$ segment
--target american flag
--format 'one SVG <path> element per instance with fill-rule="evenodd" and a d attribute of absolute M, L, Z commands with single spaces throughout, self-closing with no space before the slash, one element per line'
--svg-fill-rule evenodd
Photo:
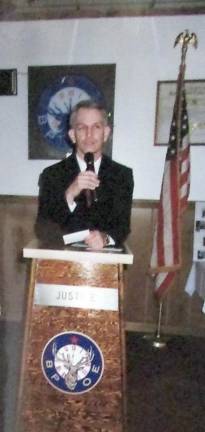
<path fill-rule="evenodd" d="M 167 153 L 166 157 L 159 204 L 157 219 L 154 232 L 153 246 L 150 267 L 150 273 L 156 275 L 155 282 L 155 294 L 160 298 L 168 288 L 174 279 L 176 272 L 181 266 L 181 216 L 186 207 L 189 193 L 190 179 L 190 148 L 188 136 L 188 119 L 185 92 L 183 88 L 179 107 L 179 102 L 177 96 L 176 98 L 171 126 Z"/>

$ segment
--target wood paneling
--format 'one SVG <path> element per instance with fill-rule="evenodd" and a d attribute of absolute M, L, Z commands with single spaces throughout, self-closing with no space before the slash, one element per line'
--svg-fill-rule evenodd
<path fill-rule="evenodd" d="M 23 317 L 26 299 L 27 283 L 29 271 L 29 262 L 22 257 L 22 249 L 34 235 L 33 230 L 34 221 L 36 216 L 37 200 L 33 198 L 11 197 L 8 196 L 0 198 L 0 246 L 1 252 L 0 257 L 0 272 L 1 292 L 0 296 L 1 302 L 2 317 L 8 320 L 15 320 L 20 321 Z"/>
<path fill-rule="evenodd" d="M 153 231 L 154 222 L 156 217 L 156 202 L 134 202 L 132 214 L 132 233 L 129 239 L 130 245 L 135 257 L 134 266 L 128 270 L 127 280 L 128 278 L 126 302 L 125 308 L 126 314 L 127 329 L 148 332 L 156 331 L 156 326 L 158 315 L 158 304 L 153 295 L 153 279 L 148 275 L 147 271 L 151 254 Z M 193 234 L 194 218 L 194 203 L 189 203 L 188 208 L 182 219 L 182 267 L 177 276 L 173 284 L 170 288 L 163 303 L 162 332 L 173 334 L 197 334 L 204 335 L 205 325 L 205 316 L 201 313 L 202 305 L 202 300 L 195 294 L 191 299 L 184 291 L 186 282 L 192 263 Z"/>
<path fill-rule="evenodd" d="M 37 207 L 37 199 L 30 197 L 10 197 L 1 196 L 0 201 L 0 241 L 1 252 L 0 265 L 1 300 L 5 319 L 10 320 L 21 320 L 24 314 L 27 289 L 27 284 L 30 262 L 22 258 L 22 249 L 33 236 L 33 228 Z M 156 202 L 150 201 L 137 201 L 133 201 L 132 215 L 132 232 L 128 239 L 128 243 L 134 254 L 134 264 L 127 267 L 126 274 L 127 286 L 125 292 L 125 317 L 127 329 L 148 332 L 155 332 L 158 314 L 158 305 L 153 294 L 153 281 L 147 273 L 150 258 L 152 243 L 153 223 L 156 216 Z M 186 280 L 191 267 L 192 256 L 194 214 L 194 203 L 189 203 L 189 206 L 183 218 L 182 244 L 183 248 L 183 264 L 172 287 L 164 300 L 162 322 L 162 331 L 171 334 L 186 334 L 205 335 L 205 315 L 201 312 L 203 301 L 195 294 L 191 299 L 184 291 Z"/>

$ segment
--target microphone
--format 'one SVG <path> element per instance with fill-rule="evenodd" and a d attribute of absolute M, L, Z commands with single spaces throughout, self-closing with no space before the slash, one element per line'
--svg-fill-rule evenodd
<path fill-rule="evenodd" d="M 84 159 L 86 163 L 87 167 L 86 166 L 86 171 L 90 171 L 95 172 L 94 163 L 94 157 L 93 153 L 89 152 L 88 152 L 84 155 Z M 91 207 L 93 201 L 96 202 L 97 202 L 97 197 L 96 190 L 94 190 L 86 189 L 85 191 L 87 207 Z"/>

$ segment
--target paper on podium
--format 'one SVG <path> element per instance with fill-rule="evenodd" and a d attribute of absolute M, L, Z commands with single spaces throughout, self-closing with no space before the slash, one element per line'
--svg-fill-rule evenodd
<path fill-rule="evenodd" d="M 72 244 L 72 243 L 84 241 L 84 239 L 88 236 L 90 231 L 88 229 L 86 230 L 80 231 L 69 234 L 64 235 L 63 238 L 65 244 Z"/>

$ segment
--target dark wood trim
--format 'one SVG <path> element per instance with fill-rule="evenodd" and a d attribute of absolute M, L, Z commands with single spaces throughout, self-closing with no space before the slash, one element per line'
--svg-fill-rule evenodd
<path fill-rule="evenodd" d="M 162 325 L 161 328 L 161 336 L 167 338 L 165 337 L 170 337 L 175 335 L 188 336 L 192 335 L 193 336 L 200 336 L 204 337 L 204 328 L 199 326 L 195 327 L 184 327 L 180 326 Z M 152 323 L 142 322 L 134 322 L 126 321 L 125 324 L 125 330 L 128 332 L 132 332 L 143 333 L 148 335 L 153 334 L 153 338 L 156 334 L 157 328 L 157 323 L 156 321 L 156 325 Z"/>
<path fill-rule="evenodd" d="M 18 203 L 18 202 L 23 204 L 24 203 L 36 203 L 38 202 L 38 198 L 37 196 L 33 196 L 15 195 L 0 195 L 0 202 L 6 203 L 10 203 L 10 204 L 14 203 Z"/>
<path fill-rule="evenodd" d="M 155 209 L 157 207 L 159 200 L 137 199 L 133 199 L 132 208 L 146 208 Z M 189 201 L 188 204 L 188 208 L 190 209 L 194 209 L 195 205 L 195 201 Z"/>
<path fill-rule="evenodd" d="M 0 194 L 0 202 L 7 203 L 17 203 L 15 202 L 25 203 L 29 202 L 30 203 L 38 203 L 38 196 L 15 195 L 4 195 Z M 146 199 L 133 199 L 132 206 L 132 208 L 156 208 L 159 201 L 158 200 Z M 188 204 L 188 208 L 193 209 L 195 205 L 195 201 L 189 201 Z"/>
<path fill-rule="evenodd" d="M 25 5 L 20 8 L 18 7 L 6 5 L 2 9 L 0 13 L 0 21 L 19 21 L 36 20 L 69 19 L 105 18 L 126 17 L 151 17 L 160 16 L 195 15 L 205 14 L 205 6 L 199 6 L 197 7 L 192 4 L 190 7 L 184 6 L 161 7 L 132 5 L 120 5 L 119 3 L 108 5 L 104 4 L 93 6 L 95 5 L 90 6 L 87 4 L 83 7 L 82 5 L 74 6 L 58 6 L 54 5 L 51 7 L 33 6 L 31 1 L 29 6 Z"/>

